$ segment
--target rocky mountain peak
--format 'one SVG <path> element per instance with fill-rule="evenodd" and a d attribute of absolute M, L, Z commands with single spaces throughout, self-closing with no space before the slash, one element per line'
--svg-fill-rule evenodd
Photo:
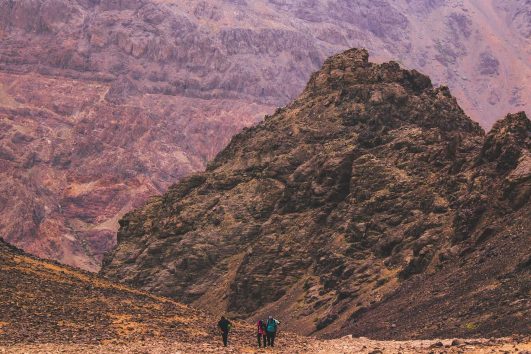
<path fill-rule="evenodd" d="M 274 115 L 266 117 L 264 122 L 233 137 L 229 145 L 208 166 L 209 172 L 221 166 L 225 169 L 231 166 L 236 169 L 245 168 L 239 163 L 244 159 L 248 159 L 252 156 L 243 157 L 249 152 L 256 157 L 256 151 L 249 149 L 257 135 L 270 135 L 271 129 L 280 130 L 275 140 L 264 140 L 260 151 L 279 151 L 292 149 L 294 144 L 303 142 L 312 144 L 317 139 L 331 139 L 339 136 L 350 139 L 355 139 L 358 147 L 369 148 L 384 144 L 389 139 L 389 132 L 395 129 L 412 125 L 424 129 L 437 129 L 439 134 L 444 136 L 445 140 L 454 140 L 465 131 L 473 135 L 482 136 L 484 132 L 478 123 L 472 121 L 459 106 L 456 100 L 445 86 L 433 88 L 430 78 L 414 70 L 402 69 L 398 63 L 393 61 L 380 64 L 368 62 L 368 54 L 366 49 L 351 49 L 327 59 L 320 70 L 314 73 L 302 94 L 294 101 L 285 107 L 277 109 Z"/>
<path fill-rule="evenodd" d="M 443 273 L 459 262 L 471 262 L 472 242 L 498 240 L 509 217 L 499 217 L 514 212 L 514 220 L 520 220 L 528 207 L 528 190 L 520 185 L 510 190 L 513 209 L 505 208 L 504 195 L 490 193 L 491 189 L 502 190 L 505 176 L 491 168 L 491 164 L 477 165 L 485 138 L 484 131 L 463 112 L 446 87 L 433 88 L 428 77 L 416 72 L 403 69 L 395 62 L 377 64 L 368 62 L 367 51 L 354 49 L 330 58 L 312 78 L 300 97 L 259 124 L 238 134 L 214 160 L 206 171 L 187 178 L 141 208 L 125 215 L 120 224 L 117 247 L 104 263 L 102 273 L 117 280 L 203 307 L 217 313 L 230 312 L 246 318 L 258 318 L 272 311 L 286 318 L 290 328 L 306 334 L 334 335 L 390 296 L 417 279 Z M 428 319 L 417 319 L 425 324 L 415 335 L 459 335 L 461 326 L 433 327 Z M 483 269 L 471 267 L 471 276 L 458 278 L 455 288 L 487 286 L 485 278 L 472 276 Z M 406 330 L 394 334 L 380 327 L 379 318 L 366 328 L 383 337 L 395 337 L 413 333 Z M 497 296 L 508 301 L 520 296 L 501 291 Z M 509 266 L 497 270 L 498 277 L 511 270 Z M 466 298 L 466 305 L 475 306 L 477 300 Z M 515 322 L 508 331 L 523 330 Z M 477 333 L 488 334 L 490 327 L 482 327 Z M 514 232 L 519 241 L 522 230 L 516 227 Z M 414 290 L 403 290 L 407 296 L 414 297 Z M 515 240 L 513 251 L 518 253 L 520 248 Z M 491 307 L 478 315 L 490 314 Z"/>
<path fill-rule="evenodd" d="M 482 149 L 481 157 L 489 161 L 498 161 L 497 168 L 502 171 L 512 170 L 517 165 L 518 161 L 523 154 L 531 148 L 531 123 L 525 112 L 520 112 L 515 114 L 508 114 L 504 119 L 497 122 L 487 136 Z"/>
<path fill-rule="evenodd" d="M 418 94 L 425 90 L 433 87 L 429 78 L 415 70 L 408 70 L 402 69 L 398 63 L 393 61 L 381 64 L 370 63 L 368 51 L 364 49 L 353 48 L 333 56 L 325 61 L 321 69 L 312 76 L 307 87 L 311 92 L 315 88 L 331 87 L 336 89 L 340 89 L 346 86 L 359 85 L 397 84 L 411 92 Z"/>
<path fill-rule="evenodd" d="M 458 129 L 464 129 L 468 131 L 483 134 L 478 124 L 471 121 L 459 106 L 456 100 L 445 86 L 434 88 L 429 77 L 414 70 L 402 69 L 398 63 L 393 61 L 377 64 L 368 62 L 368 52 L 364 49 L 351 49 L 333 56 L 324 62 L 322 69 L 313 74 L 299 101 L 320 100 L 326 98 L 324 105 L 351 105 L 346 110 L 352 117 L 344 117 L 342 124 L 349 125 L 363 124 L 368 130 L 383 129 L 390 129 L 398 125 L 411 123 L 427 127 L 438 127 L 445 133 Z"/>
<path fill-rule="evenodd" d="M 327 70 L 337 69 L 344 70 L 347 68 L 363 67 L 362 68 L 366 67 L 370 65 L 369 60 L 369 53 L 367 49 L 361 48 L 353 48 L 337 54 L 330 57 L 325 60 L 323 66 L 323 70 L 329 69 Z"/>

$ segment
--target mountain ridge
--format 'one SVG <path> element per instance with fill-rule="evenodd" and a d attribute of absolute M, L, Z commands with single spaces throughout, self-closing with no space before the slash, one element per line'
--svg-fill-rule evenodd
<path fill-rule="evenodd" d="M 529 209 L 529 120 L 523 112 L 506 116 L 487 137 L 481 127 L 466 116 L 446 87 L 433 87 L 428 77 L 414 71 L 403 70 L 396 62 L 371 64 L 366 50 L 352 49 L 330 58 L 312 78 L 300 97 L 259 124 L 235 136 L 228 145 L 209 165 L 205 172 L 188 177 L 140 209 L 125 215 L 120 224 L 117 249 L 104 261 L 102 273 L 117 280 L 190 303 L 216 313 L 229 311 L 245 318 L 258 318 L 270 312 L 280 313 L 288 322 L 289 328 L 303 334 L 331 336 L 343 333 L 367 309 L 378 305 L 420 276 L 430 277 L 454 271 L 444 262 L 467 264 L 483 250 L 468 247 L 470 239 L 501 239 L 508 220 L 504 214 L 523 219 Z M 450 328 L 450 323 L 471 320 L 491 312 L 490 308 L 463 313 L 463 318 L 452 317 L 443 328 L 431 328 L 426 318 L 415 328 L 381 332 L 377 330 L 381 317 L 363 329 L 386 338 L 394 338 L 457 335 L 488 335 L 499 327 L 496 317 L 486 326 Z M 520 333 L 527 330 L 529 324 L 508 321 L 506 331 Z M 500 272 L 501 277 L 513 264 L 495 253 L 498 264 L 508 264 Z M 500 292 L 498 296 L 520 301 L 521 293 Z M 515 281 L 516 287 L 528 284 L 528 272 Z M 505 187 L 506 194 L 489 195 L 491 188 Z M 530 236 L 520 229 L 515 244 Z M 524 302 L 518 308 L 519 316 L 529 311 Z M 489 231 L 481 230 L 488 223 L 501 225 Z M 471 298 L 463 307 L 478 305 L 477 299 Z M 521 255 L 529 250 L 522 246 L 513 251 Z M 510 182 L 511 171 L 518 171 L 519 177 Z M 410 289 L 404 296 L 409 299 L 414 295 Z"/>

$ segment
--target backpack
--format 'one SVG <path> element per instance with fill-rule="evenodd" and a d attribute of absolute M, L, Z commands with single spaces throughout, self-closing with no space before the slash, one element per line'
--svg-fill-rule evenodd
<path fill-rule="evenodd" d="M 277 321 L 274 319 L 268 319 L 267 324 L 267 331 L 270 332 L 276 332 L 277 328 Z"/>
<path fill-rule="evenodd" d="M 232 323 L 230 321 L 226 320 L 222 320 L 218 322 L 218 327 L 223 331 L 230 331 L 232 327 Z"/>

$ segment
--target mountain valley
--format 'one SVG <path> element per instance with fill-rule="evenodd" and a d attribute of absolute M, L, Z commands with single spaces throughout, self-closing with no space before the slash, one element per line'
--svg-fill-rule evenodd
<path fill-rule="evenodd" d="M 7 244 L 0 240 L 0 349 L 0 353 L 78 353 L 82 352 L 99 353 L 198 353 L 250 353 L 255 352 L 253 327 L 238 321 L 231 335 L 230 346 L 223 351 L 214 325 L 216 321 L 210 316 L 174 301 L 113 283 L 89 273 L 31 256 Z M 322 341 L 283 332 L 278 339 L 279 350 L 284 353 L 336 353 L 355 352 L 367 354 L 379 350 L 408 353 L 427 353 L 436 348 L 445 353 L 456 353 L 471 347 L 478 353 L 495 353 L 501 350 L 522 351 L 531 349 L 531 342 L 522 337 L 464 340 L 436 340 L 391 342 L 373 341 L 365 338 L 357 339 L 347 337 L 331 341 Z"/>
<path fill-rule="evenodd" d="M 531 0 L 0 0 L 0 353 L 364 353 L 520 353 L 531 353 L 531 90 Z M 257 348 L 256 322 L 272 315 L 280 321 L 276 348 Z M 228 347 L 223 347 L 217 322 L 224 315 L 232 321 Z"/>

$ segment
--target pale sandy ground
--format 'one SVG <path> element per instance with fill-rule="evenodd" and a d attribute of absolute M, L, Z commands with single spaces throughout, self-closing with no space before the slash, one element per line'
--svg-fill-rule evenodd
<path fill-rule="evenodd" d="M 6 347 L 0 347 L 0 353 L 106 353 L 122 353 L 141 354 L 152 353 L 156 354 L 169 353 L 299 353 L 339 354 L 344 353 L 378 354 L 383 353 L 431 353 L 435 354 L 444 353 L 508 353 L 531 354 L 531 341 L 527 340 L 519 342 L 510 338 L 492 339 L 482 339 L 462 340 L 452 346 L 452 339 L 440 340 L 390 341 L 375 341 L 364 338 L 353 338 L 346 337 L 335 340 L 317 340 L 305 338 L 293 343 L 287 343 L 280 339 L 277 347 L 258 350 L 250 345 L 239 343 L 224 349 L 219 343 L 208 343 L 194 344 L 165 341 L 151 341 L 127 343 L 110 343 L 102 345 L 58 344 L 18 345 Z"/>

